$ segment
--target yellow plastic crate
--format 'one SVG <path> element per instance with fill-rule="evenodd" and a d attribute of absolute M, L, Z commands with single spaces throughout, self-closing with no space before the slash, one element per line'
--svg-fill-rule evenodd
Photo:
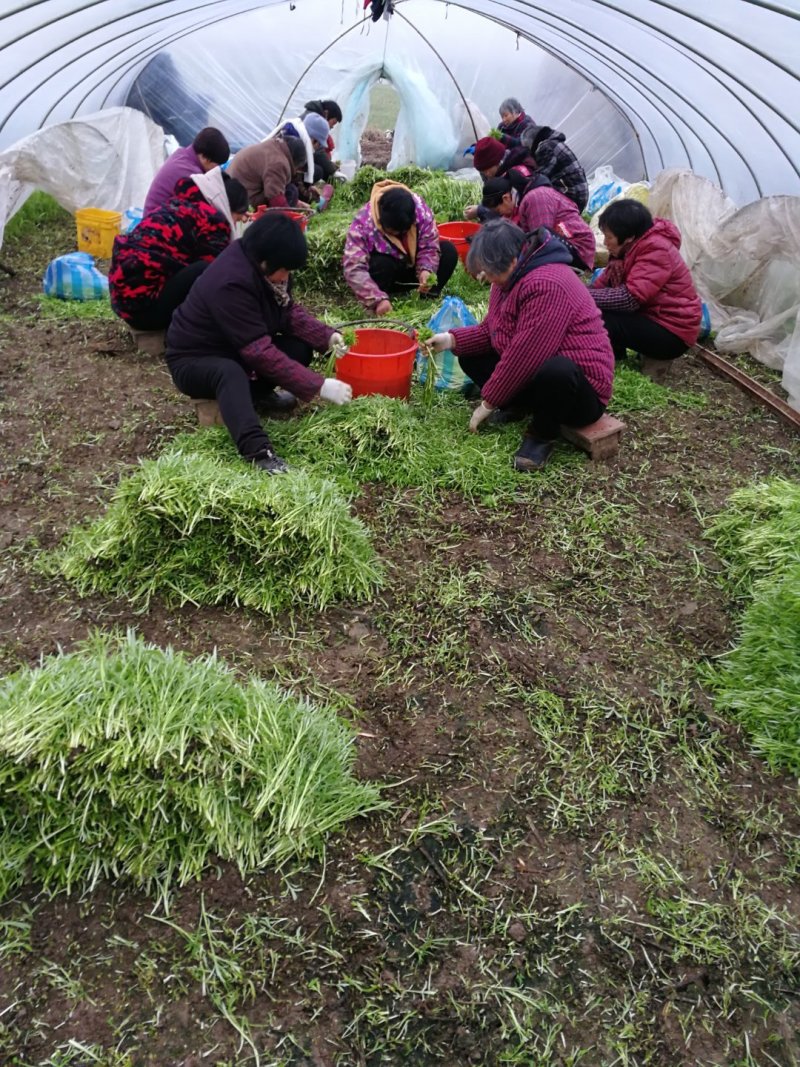
<path fill-rule="evenodd" d="M 76 211 L 77 239 L 78 250 L 89 253 L 98 258 L 107 259 L 111 257 L 114 239 L 120 232 L 122 213 L 92 208 L 87 208 Z"/>

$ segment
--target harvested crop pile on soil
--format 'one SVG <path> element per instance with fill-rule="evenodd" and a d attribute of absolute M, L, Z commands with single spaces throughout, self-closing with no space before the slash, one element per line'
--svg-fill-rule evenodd
<path fill-rule="evenodd" d="M 96 634 L 73 654 L 50 657 L 38 668 L 21 670 L 0 682 L 0 893 L 5 894 L 28 875 L 50 891 L 91 887 L 99 878 L 126 876 L 149 891 L 163 893 L 196 877 L 217 857 L 232 862 L 244 873 L 290 857 L 322 853 L 325 836 L 351 818 L 382 806 L 376 786 L 352 778 L 353 745 L 350 730 L 331 710 L 298 700 L 255 677 L 243 683 L 212 655 L 197 659 L 146 644 L 131 632 L 124 639 Z"/>
<path fill-rule="evenodd" d="M 271 479 L 234 458 L 199 453 L 176 446 L 154 461 L 142 461 L 138 469 L 119 484 L 106 514 L 90 526 L 76 529 L 52 562 L 59 573 L 76 584 L 82 595 L 97 592 L 122 596 L 146 607 L 154 595 L 170 602 L 204 604 L 231 602 L 271 613 L 299 604 L 322 607 L 339 598 L 358 600 L 369 597 L 380 581 L 380 570 L 365 527 L 350 512 L 347 500 L 333 483 L 297 471 Z"/>
<path fill-rule="evenodd" d="M 737 718 L 751 734 L 756 747 L 773 767 L 786 766 L 795 774 L 800 773 L 800 557 L 800 485 L 784 479 L 775 479 L 733 493 L 729 510 L 716 518 L 708 533 L 719 551 L 730 563 L 729 583 L 735 596 L 753 596 L 745 611 L 738 645 L 726 658 L 713 680 L 719 705 Z"/>

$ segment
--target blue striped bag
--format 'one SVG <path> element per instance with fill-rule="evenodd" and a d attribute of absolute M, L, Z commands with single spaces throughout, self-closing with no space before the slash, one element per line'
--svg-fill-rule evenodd
<path fill-rule="evenodd" d="M 107 277 L 96 268 L 94 257 L 88 253 L 76 252 L 56 258 L 47 265 L 43 281 L 43 290 L 46 295 L 62 299 L 83 301 L 107 299 L 109 290 Z"/>
<path fill-rule="evenodd" d="M 448 331 L 455 328 L 477 324 L 477 320 L 461 298 L 448 295 L 429 321 L 428 326 L 435 333 Z M 462 370 L 455 354 L 451 350 L 434 354 L 434 360 L 437 372 L 434 385 L 437 390 L 459 390 L 470 384 L 471 380 Z M 418 357 L 419 381 L 424 384 L 427 378 L 428 359 L 420 353 Z"/>

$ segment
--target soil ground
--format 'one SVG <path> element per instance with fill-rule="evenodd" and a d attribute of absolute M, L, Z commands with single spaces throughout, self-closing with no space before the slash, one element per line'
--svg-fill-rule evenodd
<path fill-rule="evenodd" d="M 433 509 L 410 492 L 367 486 L 355 503 L 389 569 L 389 584 L 375 603 L 272 619 L 231 608 L 133 611 L 125 602 L 78 598 L 68 586 L 38 576 L 32 566 L 39 550 L 55 547 L 73 524 L 100 513 L 119 477 L 195 420 L 160 362 L 137 352 L 119 321 L 59 316 L 40 307 L 40 280 L 48 258 L 73 247 L 70 226 L 7 243 L 1 257 L 17 274 L 1 277 L 0 665 L 5 672 L 76 644 L 94 627 L 135 627 L 145 638 L 196 654 L 218 649 L 222 659 L 314 697 L 332 697 L 356 723 L 359 774 L 390 782 L 391 812 L 352 824 L 329 844 L 326 860 L 247 878 L 224 866 L 175 894 L 167 926 L 153 901 L 123 885 L 101 885 L 81 898 L 43 898 L 32 885 L 0 907 L 0 1063 L 192 1066 L 254 1063 L 321 1066 L 520 1064 L 793 1065 L 800 1056 L 798 783 L 767 771 L 738 729 L 717 714 L 703 684 L 703 670 L 735 640 L 737 614 L 719 581 L 722 565 L 703 536 L 701 518 L 722 509 L 731 490 L 758 477 L 798 473 L 797 437 L 689 355 L 676 366 L 671 386 L 680 405 L 627 415 L 628 433 L 618 458 L 604 464 L 583 464 L 499 507 L 445 493 Z"/>

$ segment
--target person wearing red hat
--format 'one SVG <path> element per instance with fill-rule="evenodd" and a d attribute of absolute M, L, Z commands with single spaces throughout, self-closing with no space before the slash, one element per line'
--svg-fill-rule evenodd
<path fill-rule="evenodd" d="M 483 137 L 476 142 L 473 157 L 473 165 L 480 173 L 484 183 L 495 177 L 507 178 L 517 193 L 518 200 L 521 201 L 527 186 L 536 173 L 535 161 L 530 157 L 526 149 L 518 147 L 506 149 L 500 141 L 493 137 Z M 468 205 L 462 213 L 466 219 L 479 219 L 484 222 L 485 216 L 479 205 Z"/>

